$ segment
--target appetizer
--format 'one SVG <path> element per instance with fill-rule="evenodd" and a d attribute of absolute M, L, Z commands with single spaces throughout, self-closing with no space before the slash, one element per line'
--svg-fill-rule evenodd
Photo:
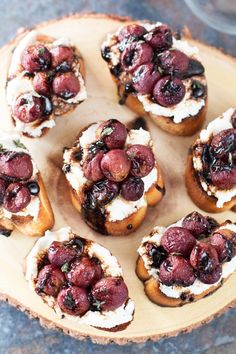
<path fill-rule="evenodd" d="M 206 129 L 202 130 L 200 135 L 191 148 L 187 161 L 186 176 L 186 184 L 188 192 L 194 203 L 200 208 L 208 212 L 216 213 L 231 209 L 236 206 L 236 109 L 230 108 L 219 117 L 209 123 Z"/>
<path fill-rule="evenodd" d="M 55 126 L 55 117 L 63 115 L 75 109 L 78 104 L 85 100 L 87 96 L 84 82 L 85 72 L 83 60 L 77 48 L 66 38 L 55 39 L 34 30 L 27 33 L 20 39 L 13 52 L 9 69 L 6 88 L 6 92 L 7 100 L 15 127 L 18 132 L 29 137 L 34 138 L 39 137 L 46 133 L 49 129 Z"/>
<path fill-rule="evenodd" d="M 122 270 L 116 258 L 104 247 L 92 241 L 84 239 L 77 235 L 68 227 L 53 232 L 47 231 L 44 237 L 38 240 L 28 256 L 26 262 L 26 278 L 30 286 L 55 312 L 61 318 L 65 318 L 78 321 L 78 324 L 87 324 L 108 331 L 118 331 L 126 328 L 133 319 L 134 311 L 134 304 L 128 295 L 128 290 L 123 278 Z"/>
<path fill-rule="evenodd" d="M 75 207 L 82 215 L 85 221 L 94 229 L 103 234 L 120 235 L 127 234 L 137 229 L 144 219 L 148 205 L 155 206 L 161 199 L 165 191 L 160 169 L 155 159 L 153 145 L 149 132 L 143 129 L 127 129 L 123 123 L 113 119 L 92 124 L 81 132 L 73 147 L 64 149 L 64 161 L 63 170 L 69 185 L 72 201 Z"/>
<path fill-rule="evenodd" d="M 149 299 L 153 302 L 161 306 L 173 307 L 180 306 L 190 302 L 196 301 L 212 293 L 221 286 L 226 280 L 236 269 L 236 224 L 228 220 L 220 225 L 212 218 L 203 216 L 197 212 L 193 212 L 169 227 L 155 227 L 149 236 L 144 237 L 138 250 L 139 256 L 136 268 L 136 272 L 139 278 L 144 282 L 145 292 Z"/>
<path fill-rule="evenodd" d="M 158 22 L 154 24 L 148 23 L 134 23 L 121 27 L 115 34 L 109 34 L 103 43 L 101 51 L 103 59 L 107 62 L 111 73 L 114 80 L 117 85 L 121 104 L 125 104 L 134 111 L 140 115 L 149 115 L 160 128 L 172 134 L 185 136 L 194 134 L 201 126 L 205 117 L 207 105 L 207 88 L 206 79 L 204 73 L 204 68 L 198 55 L 198 48 L 194 46 L 189 45 L 187 41 L 180 39 L 178 35 L 174 34 L 167 25 Z"/>
<path fill-rule="evenodd" d="M 0 138 L 0 233 L 8 237 L 15 227 L 22 233 L 29 236 L 41 236 L 47 230 L 52 228 L 54 224 L 54 218 L 41 175 L 29 152 L 19 139 L 18 135 L 10 135 L 1 133 Z"/>

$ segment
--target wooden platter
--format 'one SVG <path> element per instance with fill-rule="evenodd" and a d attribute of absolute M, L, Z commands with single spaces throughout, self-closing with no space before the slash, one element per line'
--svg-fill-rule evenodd
<path fill-rule="evenodd" d="M 41 298 L 29 289 L 23 274 L 24 260 L 36 240 L 14 231 L 10 238 L 0 237 L 0 298 L 27 312 L 33 317 L 37 317 L 44 326 L 59 329 L 79 339 L 90 337 L 94 342 L 103 343 L 115 342 L 121 344 L 129 342 L 141 342 L 151 339 L 155 340 L 161 337 L 175 335 L 181 332 L 188 332 L 215 317 L 236 303 L 236 273 L 227 281 L 225 285 L 212 295 L 195 303 L 189 304 L 181 308 L 162 308 L 150 303 L 143 291 L 143 285 L 135 275 L 136 251 L 142 237 L 156 225 L 168 225 L 190 212 L 197 209 L 188 197 L 184 184 L 184 168 L 189 147 L 195 137 L 185 138 L 170 136 L 160 130 L 148 119 L 148 125 L 154 141 L 157 156 L 165 178 L 167 193 L 163 200 L 157 207 L 150 209 L 145 221 L 138 231 L 126 237 L 108 237 L 99 235 L 87 227 L 71 204 L 67 191 L 64 177 L 61 172 L 62 156 L 62 148 L 71 144 L 82 127 L 101 119 L 117 118 L 124 122 L 130 122 L 135 116 L 129 109 L 118 104 L 115 84 L 111 80 L 106 64 L 100 56 L 100 45 L 106 33 L 114 31 L 128 19 L 105 15 L 83 15 L 78 14 L 58 20 L 45 23 L 38 26 L 38 30 L 44 34 L 55 37 L 67 36 L 78 46 L 85 60 L 87 80 L 88 99 L 72 113 L 65 117 L 57 119 L 57 124 L 48 134 L 40 139 L 23 139 L 24 143 L 29 147 L 43 175 L 56 218 L 55 229 L 69 225 L 81 236 L 95 240 L 111 250 L 121 263 L 124 271 L 124 277 L 128 285 L 131 298 L 135 301 L 136 308 L 134 320 L 126 330 L 116 333 L 103 331 L 84 325 L 77 325 L 75 321 L 64 319 L 60 320 L 56 318 L 52 309 L 42 302 Z M 209 107 L 207 116 L 208 122 L 235 103 L 236 60 L 215 49 L 191 39 L 192 44 L 199 47 L 206 70 L 209 88 Z M 1 130 L 12 131 L 13 127 L 5 98 L 5 86 L 7 69 L 13 49 L 20 35 L 0 50 L 1 63 L 0 86 Z M 230 211 L 215 216 L 221 221 L 228 219 L 235 221 L 235 214 Z"/>

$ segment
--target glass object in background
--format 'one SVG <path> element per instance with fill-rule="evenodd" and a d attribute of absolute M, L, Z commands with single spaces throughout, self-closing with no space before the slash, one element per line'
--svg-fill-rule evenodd
<path fill-rule="evenodd" d="M 227 33 L 236 35 L 236 0 L 185 0 L 186 3 L 192 11 L 198 18 L 206 23 L 210 26 L 219 31 Z"/>

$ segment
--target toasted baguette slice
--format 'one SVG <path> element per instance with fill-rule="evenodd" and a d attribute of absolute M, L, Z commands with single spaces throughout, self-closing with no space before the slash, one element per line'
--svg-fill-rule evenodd
<path fill-rule="evenodd" d="M 80 101 L 76 102 L 70 103 L 54 94 L 52 94 L 50 98 L 52 106 L 52 112 L 47 116 L 47 120 L 52 121 L 53 123 L 54 118 L 58 116 L 62 116 L 67 114 L 74 110 L 86 97 L 86 89 L 84 96 Z M 70 44 L 67 44 L 72 47 L 76 56 L 77 61 L 74 68 L 71 68 L 73 72 L 79 71 L 75 75 L 80 75 L 81 79 L 80 81 L 84 86 L 85 76 L 85 68 L 84 61 L 81 54 L 77 48 Z M 6 88 L 7 98 L 10 108 L 12 116 L 13 124 L 16 126 L 17 117 L 15 119 L 12 109 L 8 96 L 8 86 L 14 78 L 16 78 L 22 74 L 23 69 L 20 64 L 12 73 L 10 69 L 11 67 L 10 65 L 8 76 Z M 40 128 L 40 134 L 38 133 L 34 136 L 33 130 L 41 126 L 41 120 L 37 120 L 34 122 L 29 124 L 32 129 L 32 133 L 27 132 L 23 130 L 21 134 L 30 138 L 40 137 L 46 134 L 51 127 L 44 127 Z M 55 41 L 55 38 L 44 35 L 36 32 L 33 40 L 29 38 L 29 42 L 32 41 L 31 45 L 32 44 L 37 41 L 38 42 L 46 45 L 51 44 Z M 32 35 L 33 31 L 24 31 L 16 40 L 16 47 L 24 38 L 24 37 Z M 20 93 L 28 93 L 27 89 L 26 91 Z M 32 87 L 32 93 L 36 94 L 35 93 Z M 32 80 L 32 78 L 27 78 L 27 80 Z M 17 128 L 18 131 L 21 130 Z"/>
<path fill-rule="evenodd" d="M 30 287 L 49 307 L 48 311 L 52 311 L 52 323 L 54 318 L 69 321 L 77 321 L 78 325 L 83 324 L 89 325 L 102 330 L 114 332 L 122 331 L 132 322 L 135 310 L 133 301 L 129 297 L 128 290 L 123 278 L 123 271 L 118 261 L 110 252 L 110 251 L 99 244 L 79 236 L 72 231 L 70 227 L 66 227 L 56 231 L 47 231 L 44 237 L 37 241 L 26 259 L 24 273 Z M 118 290 L 123 301 L 113 310 L 110 308 L 102 308 L 106 301 L 94 300 L 89 302 L 86 306 L 85 312 L 80 315 L 74 313 L 69 302 L 68 305 L 63 308 L 58 300 L 59 294 L 67 289 L 69 290 L 74 287 L 77 289 L 78 284 L 75 286 L 73 278 L 69 283 L 67 277 L 67 273 L 70 272 L 73 262 L 77 262 L 85 258 L 89 263 L 86 275 L 87 282 L 91 274 L 91 268 L 94 275 L 93 263 L 99 278 L 91 280 L 91 283 L 84 284 L 83 289 L 89 299 L 92 299 L 92 289 L 99 281 L 103 281 L 102 289 L 112 289 L 114 293 L 121 282 L 123 287 Z M 60 284 L 59 289 L 57 282 L 51 283 L 50 287 L 54 289 L 54 293 L 47 294 L 47 282 L 50 276 L 50 271 L 47 267 L 46 274 L 47 279 L 43 280 L 43 276 L 39 279 L 40 275 L 44 270 L 44 266 L 49 267 L 52 265 L 60 275 Z M 54 241 L 60 249 L 60 254 L 57 258 L 56 251 L 52 259 L 48 255 L 48 250 Z M 70 257 L 70 261 L 66 262 L 68 256 L 72 251 L 74 258 Z M 114 281 L 112 286 L 108 286 L 110 278 Z M 65 262 L 63 265 L 57 263 L 62 260 L 61 256 Z M 110 292 L 108 291 L 108 302 L 114 299 L 109 297 Z M 74 296 L 71 293 L 72 301 Z"/>
<path fill-rule="evenodd" d="M 167 307 L 176 307 L 199 300 L 211 294 L 224 284 L 230 275 L 223 276 L 224 272 L 219 281 L 213 284 L 209 284 L 208 286 L 204 287 L 202 292 L 194 294 L 186 288 L 182 286 L 179 286 L 182 292 L 179 297 L 172 297 L 168 296 L 164 293 L 161 290 L 159 278 L 152 276 L 146 267 L 142 256 L 139 255 L 137 259 L 136 266 L 136 273 L 138 277 L 144 284 L 144 289 L 145 293 L 150 300 L 154 303 L 160 306 Z M 235 237 L 236 233 L 236 224 L 227 221 L 221 225 L 221 226 L 214 230 L 214 232 L 218 232 L 226 238 L 226 239 L 231 240 Z M 155 232 L 155 228 L 150 235 L 151 238 Z M 150 241 L 155 247 L 155 242 L 150 240 Z M 232 272 L 229 274 L 233 273 L 235 267 L 233 265 Z M 148 242 L 146 237 L 143 242 Z M 236 257 L 235 255 L 232 259 Z M 223 266 L 224 268 L 224 261 Z"/>

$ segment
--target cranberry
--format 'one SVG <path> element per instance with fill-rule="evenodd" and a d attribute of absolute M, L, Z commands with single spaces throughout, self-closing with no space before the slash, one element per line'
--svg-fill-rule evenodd
<path fill-rule="evenodd" d="M 230 189 L 236 186 L 236 166 L 227 165 L 223 164 L 219 159 L 211 168 L 210 174 L 213 185 L 220 189 Z"/>
<path fill-rule="evenodd" d="M 188 257 L 190 254 L 193 248 L 196 244 L 196 240 L 194 236 L 186 229 L 182 227 L 169 227 L 165 232 L 162 237 L 161 242 L 161 244 L 165 250 L 169 253 L 176 253 L 180 254 L 184 257 Z"/>
<path fill-rule="evenodd" d="M 89 309 L 90 305 L 88 297 L 88 293 L 86 289 L 77 287 L 75 286 L 70 286 L 70 287 L 66 289 L 62 289 L 59 293 L 57 297 L 57 302 L 62 311 L 70 315 L 79 316 L 81 316 L 85 314 Z"/>
<path fill-rule="evenodd" d="M 118 35 L 118 39 L 120 43 L 121 42 L 125 39 L 129 39 L 130 37 L 135 40 L 138 40 L 143 37 L 144 34 L 148 32 L 146 30 L 143 26 L 135 24 L 130 24 L 132 25 L 129 25 L 122 27 Z"/>
<path fill-rule="evenodd" d="M 217 223 L 214 219 L 210 219 L 209 217 L 205 217 L 199 213 L 195 211 L 186 216 L 182 222 L 182 226 L 188 230 L 197 238 L 199 238 L 203 236 L 207 236 L 218 224 Z"/>
<path fill-rule="evenodd" d="M 70 69 L 75 58 L 73 50 L 69 47 L 67 46 L 61 45 L 56 47 L 55 47 L 50 50 L 51 54 L 52 62 L 52 67 L 57 69 L 58 70 L 62 71 L 66 71 Z"/>
<path fill-rule="evenodd" d="M 29 123 L 33 122 L 38 119 L 42 119 L 44 117 L 45 113 L 45 102 L 44 98 L 35 96 L 31 94 L 25 94 L 18 97 L 13 108 L 13 112 L 14 116 L 20 120 L 25 123 Z"/>
<path fill-rule="evenodd" d="M 8 152 L 10 153 L 0 154 L 0 175 L 8 179 L 19 179 L 26 180 L 30 178 L 32 176 L 33 172 L 33 167 L 32 160 L 29 154 L 22 152 Z"/>
<path fill-rule="evenodd" d="M 161 265 L 160 267 L 159 278 L 162 283 L 168 286 L 174 285 L 189 286 L 193 284 L 195 280 L 195 277 L 193 269 L 190 264 L 189 261 L 178 255 L 170 255 Z"/>
<path fill-rule="evenodd" d="M 205 242 L 199 242 L 193 249 L 190 256 L 190 262 L 193 268 L 199 271 L 201 271 L 205 273 L 209 273 L 213 271 L 219 264 L 219 260 L 217 252 L 215 248 L 211 245 Z"/>
<path fill-rule="evenodd" d="M 101 161 L 104 155 L 104 152 L 100 151 L 92 158 L 93 159 L 84 162 L 83 166 L 83 170 L 85 177 L 92 181 L 96 182 L 96 181 L 100 180 L 104 177 L 103 173 L 101 169 Z"/>
<path fill-rule="evenodd" d="M 126 302 L 128 298 L 128 291 L 127 287 L 125 283 L 121 278 L 115 277 L 106 277 L 98 281 L 93 287 L 91 292 L 95 304 L 103 311 L 112 311 L 116 309 Z"/>
<path fill-rule="evenodd" d="M 77 257 L 79 253 L 77 249 L 69 244 L 61 243 L 63 242 L 53 241 L 48 250 L 48 258 L 51 264 L 55 266 L 60 267 L 64 265 L 66 263 L 70 263 L 73 259 Z"/>
<path fill-rule="evenodd" d="M 213 284 L 217 282 L 220 278 L 222 274 L 222 266 L 220 265 L 218 265 L 212 272 L 208 273 L 201 272 L 197 272 L 197 276 L 200 281 L 206 284 Z"/>
<path fill-rule="evenodd" d="M 30 203 L 31 199 L 30 193 L 27 187 L 20 183 L 12 183 L 7 187 L 6 191 L 3 204 L 5 209 L 12 213 L 16 213 L 22 210 L 23 209 Z"/>
<path fill-rule="evenodd" d="M 52 265 L 45 265 L 40 271 L 38 275 L 36 286 L 36 290 L 38 294 L 44 293 L 50 296 L 56 297 L 61 289 L 64 283 L 65 283 L 65 279 L 64 275 L 59 269 Z"/>
<path fill-rule="evenodd" d="M 39 72 L 34 76 L 33 83 L 34 90 L 39 94 L 45 96 L 50 96 L 51 92 L 50 82 L 50 78 L 47 72 Z"/>
<path fill-rule="evenodd" d="M 122 149 L 124 146 L 126 141 L 127 135 L 127 130 L 124 124 L 123 124 L 117 120 L 113 119 L 111 119 L 99 125 L 98 131 L 100 131 L 101 138 L 102 138 L 108 149 Z"/>
<path fill-rule="evenodd" d="M 233 244 L 231 240 L 227 239 L 224 235 L 219 232 L 215 232 L 210 238 L 209 241 L 212 246 L 214 246 L 217 252 L 219 260 L 221 263 L 227 261 L 227 262 L 231 260 L 233 258 L 234 254 Z"/>
<path fill-rule="evenodd" d="M 69 73 L 57 74 L 53 80 L 52 84 L 53 92 L 58 96 L 66 100 L 72 98 L 76 96 L 80 90 L 80 83 L 78 79 L 72 72 L 67 72 Z"/>
<path fill-rule="evenodd" d="M 165 74 L 168 74 L 181 76 L 187 71 L 189 63 L 189 59 L 187 55 L 182 52 L 178 50 L 167 50 L 158 55 L 158 59 L 159 63 Z"/>
<path fill-rule="evenodd" d="M 106 177 L 110 180 L 115 182 L 119 182 L 125 179 L 129 173 L 131 165 L 130 161 L 129 161 L 128 157 L 124 151 L 119 149 L 114 149 L 105 154 L 101 161 L 101 167 L 102 171 Z"/>
<path fill-rule="evenodd" d="M 136 177 L 144 177 L 148 175 L 152 170 L 155 164 L 155 159 L 152 151 L 150 147 L 143 145 L 139 144 L 135 144 L 128 148 L 126 152 L 128 156 L 131 161 L 131 174 Z"/>
<path fill-rule="evenodd" d="M 145 63 L 151 62 L 153 55 L 153 51 L 151 47 L 146 43 L 132 43 L 128 45 L 127 45 L 121 56 L 121 63 L 125 71 L 131 72 L 135 71 L 139 66 Z"/>
<path fill-rule="evenodd" d="M 69 271 L 66 275 L 67 280 L 74 285 L 84 288 L 94 285 L 102 276 L 102 269 L 100 265 L 93 259 L 84 256 L 83 258 L 77 259 L 72 263 Z"/>
<path fill-rule="evenodd" d="M 5 192 L 7 187 L 6 181 L 4 181 L 4 180 L 0 178 L 0 204 L 2 204 L 4 199 Z"/>
<path fill-rule="evenodd" d="M 175 105 L 182 101 L 185 95 L 185 87 L 182 81 L 178 78 L 171 78 L 171 76 L 165 76 L 159 80 L 156 84 L 153 90 L 153 95 L 157 102 L 161 105 L 165 107 L 170 107 Z"/>
<path fill-rule="evenodd" d="M 157 71 L 152 63 L 147 63 L 149 64 L 144 64 L 138 67 L 135 71 L 132 78 L 133 86 L 138 93 L 145 94 L 149 94 L 153 91 L 154 86 L 161 76 L 159 72 Z"/>
<path fill-rule="evenodd" d="M 99 204 L 103 206 L 107 204 L 111 201 L 118 195 L 119 191 L 119 187 L 118 183 L 106 179 L 93 184 L 91 191 L 91 193 L 93 197 L 97 202 Z"/>
<path fill-rule="evenodd" d="M 121 194 L 123 198 L 129 201 L 136 201 L 142 197 L 144 192 L 144 183 L 142 179 L 138 177 L 133 177 L 131 176 L 122 182 L 121 189 Z"/>
<path fill-rule="evenodd" d="M 223 131 L 222 131 L 215 135 L 212 140 L 211 143 L 211 153 L 217 158 L 222 158 L 226 155 L 230 153 L 235 153 L 236 151 L 236 129 L 228 129 Z"/>
<path fill-rule="evenodd" d="M 170 48 L 172 45 L 172 34 L 171 30 L 168 26 L 163 24 L 163 25 L 158 26 L 156 27 L 147 34 L 145 35 L 145 39 L 147 43 L 151 45 L 153 49 L 162 50 L 164 50 Z"/>
<path fill-rule="evenodd" d="M 45 70 L 49 68 L 51 63 L 51 57 L 50 53 L 47 48 L 43 45 L 42 44 L 38 44 L 36 45 L 32 45 L 25 49 L 21 57 L 21 64 L 25 70 L 32 74 L 36 71 Z"/>

